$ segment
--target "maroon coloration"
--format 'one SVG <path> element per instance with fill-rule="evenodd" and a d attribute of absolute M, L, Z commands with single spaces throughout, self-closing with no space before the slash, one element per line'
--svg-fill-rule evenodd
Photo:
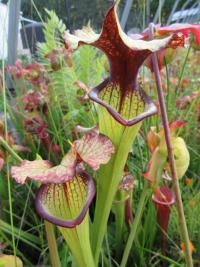
<path fill-rule="evenodd" d="M 48 127 L 48 125 L 44 123 L 43 119 L 42 118 L 39 114 L 34 114 L 27 118 L 26 118 L 24 123 L 26 131 L 32 134 L 36 134 L 39 138 L 41 142 L 44 146 L 48 152 L 51 147 L 51 142 L 49 134 L 47 131 Z"/>
<path fill-rule="evenodd" d="M 96 34 L 89 26 L 77 31 L 73 35 L 68 32 L 65 35 L 65 44 L 67 48 L 76 49 L 81 45 L 90 45 L 98 48 L 107 56 L 110 67 L 110 76 L 102 83 L 96 87 L 89 93 L 89 97 L 94 101 L 105 107 L 112 116 L 121 124 L 126 126 L 130 126 L 142 120 L 147 117 L 156 113 L 157 108 L 141 89 L 137 80 L 138 73 L 139 69 L 147 57 L 155 51 L 168 47 L 174 47 L 178 46 L 183 42 L 183 38 L 174 35 L 161 40 L 155 40 L 151 42 L 136 40 L 132 41 L 122 30 L 116 13 L 117 5 L 116 2 L 109 10 L 104 21 L 103 28 L 100 34 Z M 131 115 L 132 108 L 136 110 L 136 114 Z M 104 96 L 109 96 L 110 99 L 104 99 Z M 115 101 L 111 101 L 113 95 Z M 124 105 L 126 105 L 125 110 L 125 114 L 124 111 Z M 144 111 L 139 109 L 144 107 Z M 136 101 L 133 100 L 136 96 Z"/>
<path fill-rule="evenodd" d="M 166 246 L 166 234 L 164 233 L 167 233 L 168 226 L 170 215 L 170 210 L 172 205 L 175 204 L 175 196 L 173 192 L 169 187 L 165 186 L 161 186 L 159 191 L 153 194 L 152 199 L 155 205 L 157 213 L 157 220 L 160 227 L 162 231 L 162 239 L 161 243 L 162 243 L 163 252 L 165 252 Z"/>
<path fill-rule="evenodd" d="M 51 52 L 45 55 L 45 58 L 48 58 L 50 62 L 51 66 L 51 68 L 55 71 L 57 71 L 61 69 L 63 64 L 64 59 L 69 67 L 73 66 L 72 65 L 72 62 L 71 51 L 68 50 L 64 48 L 59 47 L 61 48 L 55 48 L 51 50 Z"/>
<path fill-rule="evenodd" d="M 27 80 L 28 80 L 34 85 L 39 85 L 47 83 L 45 76 L 46 72 L 47 72 L 44 66 L 41 64 L 37 62 L 35 62 L 31 64 L 26 65 L 25 71 L 27 71 Z"/>
<path fill-rule="evenodd" d="M 167 64 L 175 57 L 176 51 L 175 49 L 162 49 L 161 51 L 157 52 L 157 56 L 159 69 L 160 70 L 164 67 L 167 62 Z M 149 68 L 152 73 L 153 71 L 153 66 L 152 62 L 151 57 L 150 55 L 145 62 L 145 65 Z"/>
<path fill-rule="evenodd" d="M 146 110 L 142 113 L 135 117 L 129 120 L 127 120 L 120 115 L 120 113 L 113 109 L 110 105 L 99 98 L 99 95 L 102 90 L 105 90 L 105 87 L 110 83 L 110 79 L 109 78 L 104 81 L 98 86 L 94 88 L 94 89 L 90 91 L 89 96 L 92 100 L 100 104 L 105 107 L 108 111 L 117 121 L 123 125 L 128 126 L 134 125 L 135 124 L 150 116 L 151 116 L 157 113 L 157 108 L 155 104 L 153 102 L 146 94 L 143 90 L 140 89 L 140 93 L 146 105 Z"/>
<path fill-rule="evenodd" d="M 81 170 L 78 170 L 76 175 L 80 175 L 86 181 L 87 185 L 87 197 L 84 205 L 80 213 L 77 217 L 77 218 L 70 220 L 65 220 L 54 216 L 46 210 L 44 205 L 43 204 L 43 195 L 47 193 L 49 186 L 57 186 L 53 184 L 46 185 L 44 183 L 40 188 L 37 194 L 35 203 L 36 207 L 36 210 L 41 217 L 46 220 L 54 224 L 62 227 L 71 228 L 75 227 L 80 224 L 83 220 L 92 202 L 96 192 L 95 182 L 91 176 L 85 172 Z M 63 187 L 65 187 L 67 183 L 63 183 Z M 55 201 L 55 197 L 53 195 L 54 199 Z"/>
<path fill-rule="evenodd" d="M 155 77 L 156 81 L 158 95 L 160 107 L 162 118 L 163 126 L 165 134 L 165 137 L 168 153 L 169 162 L 173 180 L 175 184 L 174 191 L 176 196 L 177 208 L 179 215 L 180 229 L 182 233 L 183 240 L 185 244 L 186 249 L 185 250 L 185 255 L 186 265 L 192 267 L 193 265 L 192 257 L 189 244 L 190 244 L 190 241 L 186 223 L 181 195 L 178 178 L 176 172 L 175 162 L 173 153 L 173 149 L 171 141 L 169 124 L 167 114 L 164 97 L 162 90 L 162 88 L 161 77 L 160 79 L 158 64 L 156 55 L 155 52 L 152 56 L 152 60 L 153 64 Z M 154 25 L 150 23 L 149 28 L 149 33 L 152 40 L 154 36 Z"/>
<path fill-rule="evenodd" d="M 29 113 L 30 115 L 26 118 L 25 118 L 24 122 L 24 126 L 27 132 L 33 134 L 37 134 L 38 132 L 38 128 L 42 126 L 40 125 L 45 125 L 43 120 L 41 116 L 37 113 Z"/>
<path fill-rule="evenodd" d="M 46 103 L 49 97 L 48 96 L 48 91 L 46 90 L 37 90 L 39 91 L 34 90 L 30 90 L 23 96 L 22 101 L 24 105 L 24 109 L 27 111 L 42 110 L 42 112 L 45 107 L 46 109 Z"/>
<path fill-rule="evenodd" d="M 3 158 L 0 158 L 0 172 L 3 168 L 4 164 L 5 163 Z"/>
<path fill-rule="evenodd" d="M 27 111 L 32 111 L 32 110 L 37 108 L 40 104 L 40 96 L 37 94 L 39 93 L 32 90 L 29 91 L 23 96 L 22 101 L 25 107 L 23 108 Z"/>
<path fill-rule="evenodd" d="M 15 79 L 19 79 L 23 78 L 28 74 L 28 70 L 24 69 L 23 69 L 22 65 L 22 61 L 21 60 L 17 60 L 15 64 L 17 66 L 10 65 L 8 64 L 6 68 L 10 75 L 13 80 Z"/>
<path fill-rule="evenodd" d="M 32 63 L 27 65 L 26 68 L 23 68 L 22 63 L 20 60 L 17 60 L 15 64 L 17 66 L 7 65 L 7 70 L 11 76 L 12 79 L 21 79 L 23 78 L 27 80 L 31 83 L 35 85 L 39 85 L 42 83 L 46 83 L 46 79 L 45 79 L 44 75 L 46 72 L 46 71 L 45 67 L 41 64 L 37 62 Z"/>
<path fill-rule="evenodd" d="M 40 139 L 46 150 L 49 151 L 51 147 L 51 142 L 49 134 L 47 131 L 48 126 L 44 124 L 39 127 L 38 128 L 38 133 L 37 131 L 38 136 Z"/>
<path fill-rule="evenodd" d="M 60 145 L 56 144 L 54 144 L 53 143 L 52 148 L 53 153 L 60 154 L 61 153 L 61 149 Z"/>
<path fill-rule="evenodd" d="M 129 196 L 127 200 L 126 198 L 125 205 L 125 221 L 128 226 L 130 226 L 130 224 L 132 224 L 134 220 L 133 216 L 133 212 L 132 211 L 130 198 Z"/>
<path fill-rule="evenodd" d="M 130 126 L 137 123 L 145 118 L 155 114 L 157 111 L 157 107 L 150 99 L 141 89 L 138 83 L 137 78 L 138 73 L 139 69 L 143 63 L 148 57 L 152 53 L 150 48 L 143 49 L 137 48 L 133 49 L 126 45 L 123 38 L 126 38 L 124 33 L 119 31 L 121 30 L 119 25 L 117 21 L 115 10 L 115 6 L 113 6 L 108 12 L 105 19 L 102 31 L 99 38 L 97 40 L 89 44 L 98 48 L 103 51 L 106 55 L 108 59 L 110 66 L 110 77 L 98 86 L 93 89 L 89 94 L 89 97 L 94 101 L 100 104 L 105 107 L 112 116 L 121 124 L 126 126 Z M 125 100 L 129 96 L 131 100 L 131 97 L 136 91 L 141 97 L 145 105 L 145 111 L 134 118 L 126 119 L 121 116 L 121 109 Z M 116 110 L 108 103 L 101 99 L 100 94 L 101 91 L 106 90 L 108 85 L 115 85 L 119 86 L 120 92 L 120 102 Z M 177 35 L 170 39 L 166 47 L 176 47 L 179 43 L 183 43 L 183 38 L 179 37 Z M 80 42 L 81 44 L 85 42 Z M 131 105 L 130 108 L 131 111 Z"/>
<path fill-rule="evenodd" d="M 160 189 L 161 194 L 155 193 L 154 195 L 153 193 L 152 199 L 155 205 L 157 211 L 158 221 L 159 224 L 162 230 L 163 229 L 166 233 L 167 231 L 170 213 L 170 209 L 171 207 L 175 202 L 175 196 L 172 190 L 166 186 L 161 186 Z M 163 198 L 162 196 L 163 194 Z"/>
<path fill-rule="evenodd" d="M 120 114 L 121 107 L 126 96 L 131 92 L 131 94 L 136 90 L 140 91 L 137 81 L 138 70 L 146 58 L 151 54 L 151 50 L 134 50 L 126 46 L 119 33 L 119 27 L 116 21 L 116 17 L 113 6 L 108 12 L 106 18 L 104 22 L 103 29 L 100 36 L 98 40 L 92 44 L 94 46 L 102 50 L 106 54 L 110 64 L 110 77 L 94 89 L 89 93 L 89 97 L 94 101 L 102 105 L 107 108 L 108 112 L 120 123 L 126 126 L 132 125 L 157 112 L 157 108 L 144 92 L 140 92 L 143 100 L 148 106 L 147 110 L 143 113 L 136 117 L 129 120 L 124 119 Z M 116 84 L 120 86 L 120 102 L 119 109 L 116 111 L 107 103 L 102 100 L 99 96 L 99 94 L 110 83 Z"/>
<path fill-rule="evenodd" d="M 185 39 L 187 36 L 183 34 L 181 30 L 179 35 L 179 31 L 169 31 L 168 34 L 169 36 L 169 33 L 174 33 L 172 42 L 165 48 L 157 52 L 158 65 L 160 70 L 164 67 L 166 61 L 167 63 L 170 61 L 174 58 L 177 46 L 178 47 L 184 47 L 185 45 Z M 149 29 L 147 28 L 140 34 L 130 34 L 129 36 L 134 40 L 139 40 L 137 39 L 144 40 L 148 40 L 149 38 Z M 150 56 L 146 59 L 145 63 L 148 68 L 153 72 L 153 66 L 151 58 L 151 56 Z M 156 29 L 156 33 L 154 34 L 158 35 L 158 38 L 162 37 L 160 35 L 159 29 L 165 28 L 158 25 Z"/>
<path fill-rule="evenodd" d="M 50 136 L 48 132 L 48 125 L 46 124 L 45 123 L 40 115 L 35 113 L 32 113 L 30 117 L 26 118 L 24 124 L 26 131 L 32 134 L 33 134 L 37 135 L 43 145 L 47 151 L 51 150 L 51 148 L 53 152 L 58 153 L 60 152 L 60 148 L 59 145 L 56 144 L 52 144 Z"/>
<path fill-rule="evenodd" d="M 75 128 L 75 132 L 78 133 L 85 133 L 83 134 L 93 132 L 99 133 L 98 125 L 93 126 L 89 128 L 84 127 L 80 125 L 77 125 Z"/>

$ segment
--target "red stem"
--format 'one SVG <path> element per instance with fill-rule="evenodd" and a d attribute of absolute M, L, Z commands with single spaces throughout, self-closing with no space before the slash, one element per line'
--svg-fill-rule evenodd
<path fill-rule="evenodd" d="M 176 197 L 176 201 L 177 209 L 179 217 L 180 228 L 182 236 L 185 246 L 185 254 L 186 266 L 189 267 L 193 267 L 192 255 L 191 254 L 190 247 L 190 243 L 189 236 L 186 223 L 183 206 L 179 184 L 179 183 L 176 171 L 173 150 L 170 135 L 170 131 L 168 118 L 166 110 L 165 102 L 163 93 L 162 89 L 162 85 L 160 75 L 156 53 L 153 53 L 151 58 L 152 60 L 153 67 L 157 88 L 157 90 L 160 107 L 165 137 L 168 153 L 168 155 L 170 166 L 172 177 L 175 185 L 174 186 L 174 190 Z M 152 40 L 154 36 L 154 24 L 150 23 L 149 28 L 149 35 Z"/>
<path fill-rule="evenodd" d="M 125 221 L 128 226 L 133 223 L 134 219 L 132 210 L 131 205 L 130 197 L 129 196 L 127 200 L 126 198 L 125 205 Z"/>

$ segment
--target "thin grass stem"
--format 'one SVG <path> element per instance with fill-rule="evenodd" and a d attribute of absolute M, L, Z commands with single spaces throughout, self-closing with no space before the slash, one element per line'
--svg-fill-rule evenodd
<path fill-rule="evenodd" d="M 18 248 L 19 240 L 19 238 L 21 234 L 22 227 L 24 222 L 26 211 L 27 211 L 28 203 L 30 196 L 31 190 L 31 186 L 27 189 L 29 189 L 25 203 L 23 213 L 21 217 L 19 231 L 18 230 L 18 235 L 16 244 L 16 248 Z M 32 181 L 31 184 L 32 186 Z"/>
<path fill-rule="evenodd" d="M 10 220 L 12 236 L 12 245 L 13 249 L 15 266 L 17 266 L 16 250 L 15 241 L 14 231 L 13 214 L 12 201 L 11 184 L 9 172 L 9 167 L 7 161 L 6 164 L 7 179 L 8 187 L 8 192 L 9 204 L 10 216 Z M 6 93 L 5 76 L 5 63 L 3 59 L 2 63 L 2 67 L 3 85 L 3 101 L 4 119 L 5 135 L 5 139 L 8 140 L 8 135 L 7 118 L 7 104 Z"/>
<path fill-rule="evenodd" d="M 108 233 L 106 233 L 105 238 L 106 246 L 108 257 L 109 266 L 112 266 L 111 254 L 110 249 L 108 237 Z"/>
<path fill-rule="evenodd" d="M 46 221 L 45 222 L 45 228 L 47 236 L 48 245 L 50 254 L 50 256 L 52 267 L 61 267 L 61 265 L 58 253 L 56 240 L 54 231 L 53 226 L 52 224 Z"/>
<path fill-rule="evenodd" d="M 120 266 L 121 267 L 125 267 L 127 263 L 128 259 L 132 246 L 133 242 L 134 242 L 139 224 L 141 220 L 144 209 L 144 208 L 146 201 L 145 201 L 147 196 L 148 188 L 148 183 L 146 180 L 144 183 L 144 187 L 140 198 L 135 216 L 133 225 L 132 225 L 131 229 L 126 245 L 123 255 L 122 260 Z"/>
<path fill-rule="evenodd" d="M 41 22 L 44 23 L 44 20 L 43 20 L 41 15 L 34 1 L 35 0 L 31 0 L 31 3 L 33 6 Z"/>
<path fill-rule="evenodd" d="M 15 159 L 19 162 L 23 161 L 22 160 L 22 158 L 14 151 L 2 137 L 0 137 L 0 145 L 3 146 L 6 151 Z"/>
<path fill-rule="evenodd" d="M 183 63 L 183 67 L 182 65 L 180 76 L 179 74 L 178 84 L 176 88 L 176 94 L 178 90 L 182 81 L 183 76 L 187 60 L 188 60 L 189 54 L 191 49 L 191 45 L 190 45 L 185 58 Z"/>

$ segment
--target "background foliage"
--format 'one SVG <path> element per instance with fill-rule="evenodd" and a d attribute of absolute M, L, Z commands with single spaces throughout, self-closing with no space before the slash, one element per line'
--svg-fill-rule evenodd
<path fill-rule="evenodd" d="M 100 30 L 106 11 L 112 4 L 113 0 L 73 0 L 47 0 L 43 1 L 39 0 L 21 0 L 21 9 L 24 17 L 31 18 L 35 20 L 40 20 L 36 11 L 33 6 L 35 4 L 43 17 L 46 16 L 45 12 L 44 7 L 50 10 L 54 10 L 64 22 L 68 28 L 72 30 L 79 28 L 91 21 L 92 26 L 98 30 Z M 146 23 L 143 21 L 144 15 L 146 11 L 147 5 L 150 5 L 150 19 L 153 19 L 159 4 L 159 0 L 134 0 L 130 15 L 126 26 L 127 30 L 133 27 L 139 27 L 140 29 L 144 27 Z M 166 19 L 169 15 L 175 1 L 173 0 L 166 0 L 162 10 L 162 22 L 164 23 Z M 126 0 L 121 0 L 120 4 L 119 13 L 121 14 L 125 6 Z M 178 5 L 177 10 L 181 9 L 182 5 L 186 2 L 184 0 L 180 0 Z M 194 4 L 195 0 L 190 1 L 190 7 Z M 5 0 L 1 2 L 8 2 Z"/>

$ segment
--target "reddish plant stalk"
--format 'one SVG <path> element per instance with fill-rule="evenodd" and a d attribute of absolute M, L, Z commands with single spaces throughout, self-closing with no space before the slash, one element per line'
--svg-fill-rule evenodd
<path fill-rule="evenodd" d="M 125 221 L 128 226 L 133 223 L 134 219 L 132 210 L 131 205 L 130 197 L 129 196 L 127 200 L 126 198 L 125 205 Z"/>
<path fill-rule="evenodd" d="M 39 137 L 46 150 L 49 151 L 49 150 L 51 146 L 51 145 L 50 139 L 48 133 L 44 132 L 43 132 L 39 134 Z"/>
<path fill-rule="evenodd" d="M 165 103 L 164 97 L 162 89 L 162 85 L 160 75 L 156 53 L 153 53 L 151 57 L 152 61 L 154 74 L 157 87 L 157 90 L 160 107 L 161 114 L 163 125 L 168 153 L 169 162 L 172 176 L 174 183 L 174 190 L 176 197 L 176 204 L 179 217 L 180 228 L 182 236 L 185 246 L 185 256 L 186 266 L 189 267 L 193 267 L 192 255 L 191 254 L 190 247 L 190 243 L 188 231 L 185 218 L 183 206 L 180 189 L 175 166 L 175 163 L 173 151 L 170 135 L 170 131 L 168 118 Z M 149 29 L 149 35 L 152 40 L 154 36 L 154 24 L 150 22 Z"/>
<path fill-rule="evenodd" d="M 153 194 L 152 199 L 155 205 L 155 206 L 157 213 L 157 220 L 161 230 L 161 244 L 162 250 L 164 255 L 166 255 L 167 249 L 167 241 L 166 236 L 168 228 L 168 225 L 170 217 L 171 208 L 172 206 L 175 202 L 175 197 L 174 192 L 170 190 L 171 189 L 166 186 L 161 186 L 160 189 L 160 191 L 165 198 L 162 198 L 160 194 L 158 195 L 155 193 Z"/>

